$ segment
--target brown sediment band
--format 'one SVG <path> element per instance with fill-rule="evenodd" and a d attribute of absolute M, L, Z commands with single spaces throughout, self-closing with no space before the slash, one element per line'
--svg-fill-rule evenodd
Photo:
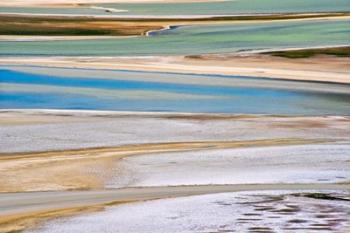
<path fill-rule="evenodd" d="M 191 17 L 171 18 L 173 17 L 152 18 L 148 17 L 144 18 L 140 17 L 100 17 L 96 16 L 52 15 L 18 14 L 4 13 L 0 14 L 0 35 L 28 35 L 32 36 L 36 35 L 47 36 L 124 36 L 147 35 L 149 31 L 163 30 L 171 25 L 183 25 L 209 23 L 223 23 L 253 21 L 293 20 L 330 18 L 339 18 L 350 17 L 350 13 L 343 12 L 337 13 L 325 13 L 303 14 L 290 13 L 286 14 L 270 14 L 248 15 L 218 16 L 210 16 L 195 18 Z"/>

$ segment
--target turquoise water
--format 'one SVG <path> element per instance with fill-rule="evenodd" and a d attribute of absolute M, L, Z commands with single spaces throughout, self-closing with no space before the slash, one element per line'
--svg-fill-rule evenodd
<path fill-rule="evenodd" d="M 38 108 L 71 109 L 115 110 L 136 111 L 159 111 L 249 113 L 280 114 L 315 115 L 323 114 L 338 115 L 350 114 L 350 86 L 344 85 L 313 83 L 289 81 L 280 81 L 230 76 L 200 75 L 151 72 L 109 71 L 116 78 L 105 77 L 102 72 L 100 77 L 96 76 L 99 70 L 77 69 L 72 69 L 81 76 L 63 76 L 57 74 L 67 72 L 68 69 L 52 69 L 52 75 L 14 71 L 7 68 L 0 68 L 1 81 L 0 108 Z M 166 79 L 195 79 L 200 79 L 218 79 L 225 79 L 239 83 L 249 82 L 245 85 L 230 86 L 226 85 L 209 85 L 188 83 L 184 82 L 176 83 L 167 82 Z M 159 78 L 152 81 L 142 81 L 145 76 Z M 333 88 L 343 92 L 326 91 Z M 160 76 L 164 76 L 164 81 L 159 81 Z M 303 89 L 294 88 L 302 85 Z M 85 79 L 90 73 L 94 75 Z M 265 82 L 264 88 L 260 85 Z M 129 80 L 129 76 L 135 79 Z"/>
<path fill-rule="evenodd" d="M 161 4 L 157 3 L 151 4 L 99 4 L 102 6 L 128 10 L 129 11 L 121 14 L 150 15 L 188 15 L 199 14 L 197 15 L 206 14 L 212 15 L 219 14 L 229 14 L 252 13 L 276 13 L 299 12 L 321 12 L 350 11 L 350 0 L 233 0 L 229 1 L 215 2 L 189 3 L 175 3 Z"/>
<path fill-rule="evenodd" d="M 328 20 L 318 20 L 314 21 L 275 22 L 269 23 L 253 23 L 222 25 L 202 26 L 186 26 L 177 28 L 173 30 L 154 33 L 149 37 L 143 37 L 89 40 L 67 41 L 25 42 L 0 42 L 0 55 L 69 55 L 76 56 L 83 55 L 102 56 L 107 55 L 112 56 L 117 55 L 180 55 L 210 53 L 217 53 L 236 52 L 242 50 L 267 49 L 273 49 L 293 47 L 324 46 L 340 45 L 349 44 L 350 38 L 350 33 L 349 20 L 336 21 Z"/>
<path fill-rule="evenodd" d="M 126 10 L 129 12 L 118 13 L 112 12 L 107 12 L 103 10 L 91 9 L 86 7 L 76 8 L 24 8 L 0 7 L 0 12 L 26 13 L 63 14 L 96 14 L 119 15 L 125 15 L 129 14 L 134 15 L 183 15 L 228 14 L 253 13 L 269 13 L 302 12 L 325 12 L 346 11 L 350 11 L 350 0 L 237 0 L 233 1 L 213 2 L 191 3 L 173 3 L 133 4 L 99 4 L 100 6 Z"/>

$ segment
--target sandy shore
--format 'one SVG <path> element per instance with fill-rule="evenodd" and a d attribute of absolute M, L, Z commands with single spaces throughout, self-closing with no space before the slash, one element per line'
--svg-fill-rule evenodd
<path fill-rule="evenodd" d="M 259 77 L 292 80 L 315 81 L 341 83 L 350 84 L 350 72 L 348 68 L 350 65 L 350 58 L 346 57 L 339 57 L 320 55 L 311 58 L 293 59 L 283 58 L 260 54 L 243 53 L 241 54 L 227 54 L 192 56 L 185 57 L 181 56 L 163 56 L 141 57 L 0 57 L 0 65 L 22 65 L 56 67 L 66 67 L 107 69 L 155 71 L 185 73 L 208 74 L 216 74 Z"/>

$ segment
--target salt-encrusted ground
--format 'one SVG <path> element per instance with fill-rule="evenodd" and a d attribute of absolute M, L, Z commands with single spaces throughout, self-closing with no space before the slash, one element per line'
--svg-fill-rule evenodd
<path fill-rule="evenodd" d="M 139 156 L 126 157 L 117 162 L 113 178 L 105 185 L 109 188 L 131 186 L 166 186 L 189 185 L 226 184 L 247 184 L 280 183 L 322 183 L 345 182 L 349 181 L 350 177 L 349 169 L 350 165 L 350 145 L 324 145 L 317 144 L 313 145 L 305 145 L 283 146 L 230 149 L 212 150 L 141 155 Z"/>
<path fill-rule="evenodd" d="M 91 111 L 79 111 L 31 110 L 0 110 L 0 151 L 4 153 L 74 149 L 83 148 L 116 146 L 129 144 L 175 142 L 236 140 L 274 139 L 279 138 L 328 139 L 343 141 L 350 141 L 350 118 L 330 116 L 326 117 L 295 117 L 252 115 L 232 115 L 161 113 L 134 113 Z"/>
<path fill-rule="evenodd" d="M 20 185 L 22 192 L 33 191 L 110 188 L 134 186 L 164 186 L 159 188 L 191 188 L 199 187 L 198 184 L 251 184 L 248 190 L 257 189 L 257 191 L 206 195 L 133 203 L 109 207 L 104 211 L 48 221 L 36 229 L 32 229 L 30 233 L 81 232 L 133 232 L 141 233 L 182 232 L 186 233 L 201 232 L 346 232 L 347 217 L 350 212 L 349 201 L 341 199 L 349 197 L 349 192 L 335 190 L 346 190 L 349 179 L 350 118 L 345 116 L 299 117 L 248 115 L 145 113 L 78 111 L 25 110 L 1 110 L 0 115 L 0 148 L 4 165 L 10 165 L 3 172 L 2 187 L 10 189 Z M 328 188 L 331 195 L 312 195 L 308 197 L 293 195 L 302 191 L 259 191 L 262 185 L 272 185 L 274 189 L 292 190 L 283 183 L 301 185 L 302 189 L 316 189 L 310 193 L 318 193 Z M 62 150 L 54 152 L 34 153 L 28 152 Z M 28 227 L 15 222 L 13 226 Z M 90 149 L 92 147 L 112 147 L 108 148 Z M 113 147 L 127 144 L 133 144 L 123 147 Z M 72 152 L 64 149 L 80 149 Z M 151 195 L 146 199 L 158 198 Z M 177 142 L 169 145 L 163 142 Z M 17 169 L 22 162 L 25 166 Z"/>
<path fill-rule="evenodd" d="M 350 211 L 349 192 L 338 193 L 311 195 L 312 191 L 305 193 L 283 191 L 257 191 L 251 192 L 225 193 L 149 201 L 121 205 L 114 207 L 108 207 L 105 211 L 68 218 L 53 220 L 34 230 L 27 232 L 34 233 L 81 233 L 85 232 L 122 233 L 152 233 L 175 232 L 182 233 L 207 232 L 296 232 L 300 233 L 307 232 L 346 232 L 346 224 L 350 223 L 348 218 Z M 332 201 L 330 197 L 336 197 Z"/>

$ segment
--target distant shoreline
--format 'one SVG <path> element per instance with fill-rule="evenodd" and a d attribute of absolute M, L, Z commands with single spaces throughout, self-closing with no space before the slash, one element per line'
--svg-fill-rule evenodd
<path fill-rule="evenodd" d="M 4 1 L 0 2 L 0 6 L 7 7 L 52 7 L 63 6 L 76 7 L 80 5 L 81 4 L 86 4 L 107 3 L 167 3 L 180 2 L 184 3 L 189 2 L 187 3 L 194 2 L 215 2 L 226 1 L 224 0 L 50 0 L 18 0 L 14 1 Z"/>

